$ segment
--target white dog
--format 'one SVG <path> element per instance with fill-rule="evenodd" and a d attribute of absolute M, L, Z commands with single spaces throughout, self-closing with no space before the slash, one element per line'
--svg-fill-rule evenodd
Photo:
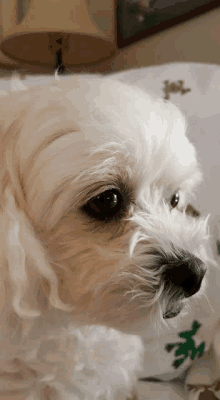
<path fill-rule="evenodd" d="M 186 310 L 191 296 L 204 290 L 208 255 L 207 219 L 194 219 L 186 214 L 185 209 L 201 176 L 193 146 L 187 138 L 185 122 L 179 111 L 167 102 L 154 100 L 141 90 L 130 87 L 111 78 L 85 74 L 54 81 L 49 85 L 36 86 L 23 91 L 13 91 L 2 97 L 0 109 L 1 137 L 1 174 L 0 178 L 1 202 L 1 288 L 0 293 L 2 338 L 1 351 L 0 395 L 8 399 L 42 399 L 115 398 L 116 389 L 123 388 L 125 396 L 134 384 L 133 373 L 140 365 L 141 342 L 134 334 L 153 325 L 162 327 L 171 318 Z M 18 81 L 15 88 L 26 89 Z M 101 349 L 109 346 L 103 357 Z M 108 327 L 97 329 L 95 325 Z"/>

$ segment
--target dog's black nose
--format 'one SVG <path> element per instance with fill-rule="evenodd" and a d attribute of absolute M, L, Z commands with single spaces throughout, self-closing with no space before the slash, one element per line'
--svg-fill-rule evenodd
<path fill-rule="evenodd" d="M 178 260 L 172 261 L 168 263 L 167 267 L 164 272 L 164 278 L 166 286 L 170 286 L 171 285 L 182 290 L 185 297 L 189 297 L 193 295 L 198 292 L 201 286 L 202 281 L 206 272 L 206 268 L 204 263 L 198 258 L 190 255 L 190 257 L 183 257 L 182 261 Z"/>

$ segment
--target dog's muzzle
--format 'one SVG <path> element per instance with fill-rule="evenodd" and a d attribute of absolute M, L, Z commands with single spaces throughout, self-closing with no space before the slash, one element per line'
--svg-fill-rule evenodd
<path fill-rule="evenodd" d="M 192 255 L 187 256 L 183 256 L 183 260 L 172 260 L 167 262 L 167 266 L 164 271 L 163 275 L 163 279 L 167 287 L 175 289 L 179 289 L 179 292 L 186 298 L 196 294 L 199 290 L 206 272 L 206 268 L 204 263 L 198 258 Z"/>

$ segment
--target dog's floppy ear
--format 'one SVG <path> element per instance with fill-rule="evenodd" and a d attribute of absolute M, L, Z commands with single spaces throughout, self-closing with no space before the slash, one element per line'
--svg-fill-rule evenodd
<path fill-rule="evenodd" d="M 5 237 L 4 246 L 2 250 L 2 259 L 1 261 L 3 270 L 1 274 L 2 286 L 8 287 L 8 293 L 4 292 L 5 296 L 10 297 L 13 308 L 18 315 L 22 317 L 34 317 L 40 315 L 40 311 L 36 309 L 36 299 L 42 280 L 46 280 L 50 288 L 48 298 L 50 305 L 69 312 L 70 307 L 66 305 L 60 300 L 58 290 L 59 282 L 57 277 L 50 264 L 47 254 L 40 241 L 37 237 L 33 228 L 26 214 L 17 207 L 12 187 L 8 186 L 5 190 L 4 195 L 2 218 L 4 220 L 2 233 Z M 4 303 L 2 294 L 1 303 Z"/>

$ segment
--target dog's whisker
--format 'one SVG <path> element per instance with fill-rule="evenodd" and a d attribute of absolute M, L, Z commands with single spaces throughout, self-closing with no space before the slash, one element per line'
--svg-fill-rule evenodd
<path fill-rule="evenodd" d="M 204 293 L 205 299 L 206 297 L 207 303 L 208 303 L 210 307 L 212 312 L 215 313 L 215 311 L 212 306 L 208 297 L 206 293 Z"/>

